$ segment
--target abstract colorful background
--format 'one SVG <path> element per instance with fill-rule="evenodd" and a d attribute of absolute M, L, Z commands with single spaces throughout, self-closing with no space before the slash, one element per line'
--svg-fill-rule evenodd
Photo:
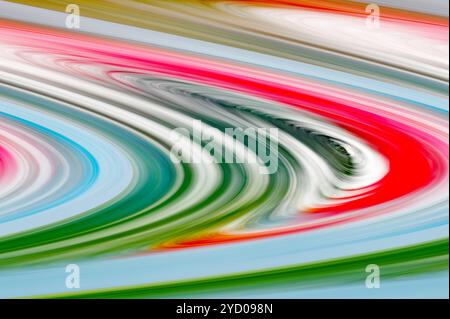
<path fill-rule="evenodd" d="M 39 1 L 0 1 L 0 298 L 32 297 L 127 298 L 449 298 L 448 238 L 449 234 L 449 142 L 448 93 L 449 57 L 448 1 L 379 1 L 379 20 L 366 11 L 367 3 L 341 0 L 225 1 L 212 0 L 84 1 L 43 0 Z M 170 160 L 171 132 L 176 128 L 190 128 L 193 118 L 222 136 L 227 128 L 278 128 L 278 170 L 273 174 L 260 174 L 265 163 L 176 163 Z M 67 264 L 80 265 L 80 289 L 68 289 L 65 285 Z M 369 263 L 380 266 L 381 288 L 368 290 L 365 283 Z M 66 28 L 67 4 L 80 5 L 80 29 Z M 241 143 L 237 152 L 254 152 L 249 143 Z M 193 144 L 193 152 L 202 153 L 201 144 Z"/>

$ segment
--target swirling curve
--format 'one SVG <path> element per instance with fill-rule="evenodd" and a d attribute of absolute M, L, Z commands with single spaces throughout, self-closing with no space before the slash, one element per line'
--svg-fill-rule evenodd
<path fill-rule="evenodd" d="M 439 16 L 382 6 L 381 27 L 374 30 L 366 26 L 365 4 L 345 1 L 301 1 L 200 1 L 98 2 L 80 1 L 83 33 L 60 29 L 63 7 L 56 1 L 29 2 L 32 6 L 0 1 L 5 19 L 0 19 L 0 297 L 229 297 L 446 297 L 448 291 L 448 21 Z M 375 292 L 364 287 L 365 265 L 380 264 L 385 288 Z M 84 280 L 80 290 L 69 290 L 64 285 L 64 265 L 71 263 L 80 265 Z M 205 142 L 182 136 L 173 141 L 173 131 L 182 128 L 194 134 L 195 124 L 221 152 L 207 150 Z M 227 128 L 274 130 L 263 136 L 253 133 L 237 143 Z M 175 144 L 201 162 L 174 161 L 170 154 Z M 15 16 L 22 10 L 32 10 L 27 22 Z M 233 162 L 223 161 L 226 152 L 232 152 Z M 49 18 L 35 26 L 33 17 Z M 266 139 L 276 139 L 276 146 Z"/>

